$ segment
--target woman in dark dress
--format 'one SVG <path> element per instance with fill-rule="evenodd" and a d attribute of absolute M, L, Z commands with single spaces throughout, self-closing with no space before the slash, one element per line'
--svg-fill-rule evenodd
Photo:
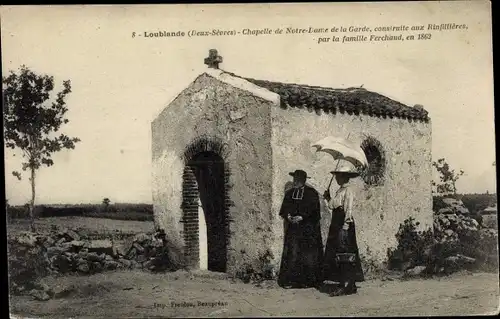
<path fill-rule="evenodd" d="M 339 283 L 339 290 L 332 295 L 345 294 L 352 294 L 357 292 L 356 282 L 364 281 L 364 276 L 362 271 L 357 242 L 355 224 L 352 210 L 354 198 L 354 193 L 352 187 L 349 182 L 351 178 L 358 176 L 350 167 L 344 166 L 332 172 L 335 176 L 337 182 L 340 187 L 332 199 L 327 189 L 323 197 L 328 201 L 328 205 L 332 212 L 332 218 L 325 250 L 322 268 L 322 279 Z"/>

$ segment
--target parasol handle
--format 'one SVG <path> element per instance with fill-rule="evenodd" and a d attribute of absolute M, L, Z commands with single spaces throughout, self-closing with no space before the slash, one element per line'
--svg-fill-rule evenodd
<path fill-rule="evenodd" d="M 334 178 L 334 174 L 332 174 L 332 176 L 330 180 L 329 184 L 327 188 L 327 191 L 329 191 Z M 337 161 L 337 164 L 335 170 L 337 169 L 340 161 Z"/>
<path fill-rule="evenodd" d="M 327 190 L 328 191 L 329 191 L 334 178 L 334 177 L 333 173 L 329 183 Z M 335 168 L 336 171 L 340 163 L 340 158 L 337 162 L 337 164 Z M 348 139 L 350 135 L 350 132 L 349 132 L 346 139 Z"/>
<path fill-rule="evenodd" d="M 330 188 L 333 181 L 334 176 L 333 175 L 332 173 L 332 177 L 327 188 L 328 192 Z"/>

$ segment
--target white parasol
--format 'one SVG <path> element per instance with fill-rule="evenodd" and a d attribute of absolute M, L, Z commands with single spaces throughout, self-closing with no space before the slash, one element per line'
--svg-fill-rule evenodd
<path fill-rule="evenodd" d="M 347 139 L 339 137 L 332 136 L 328 136 L 317 142 L 311 146 L 316 148 L 316 152 L 324 152 L 330 154 L 334 160 L 338 160 L 336 165 L 338 166 L 341 159 L 347 161 L 354 165 L 354 167 L 368 167 L 368 162 L 366 156 L 363 150 L 360 145 L 357 145 Z M 333 175 L 328 188 L 329 189 L 333 180 Z"/>

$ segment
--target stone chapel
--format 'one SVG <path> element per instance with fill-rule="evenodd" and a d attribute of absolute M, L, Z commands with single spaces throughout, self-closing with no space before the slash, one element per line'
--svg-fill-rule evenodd
<path fill-rule="evenodd" d="M 368 159 L 369 167 L 361 176 L 355 179 L 356 195 L 354 207 L 359 248 L 363 260 L 379 264 L 386 260 L 388 248 L 394 247 L 399 224 L 412 215 L 425 227 L 432 227 L 431 164 L 431 123 L 427 111 L 420 105 L 408 106 L 364 88 L 340 89 L 253 79 L 218 69 L 222 59 L 215 50 L 210 50 L 209 57 L 204 60 L 209 67 L 175 98 L 152 122 L 153 199 L 156 228 L 164 230 L 169 240 L 179 248 L 190 267 L 234 274 L 244 266 L 259 267 L 266 258 L 274 265 L 279 265 L 283 242 L 283 223 L 278 215 L 285 189 L 292 178 L 287 173 L 302 168 L 312 177 L 307 182 L 322 194 L 328 185 L 335 162 L 328 154 L 316 153 L 311 144 L 329 135 L 347 137 L 360 143 Z M 325 203 L 322 203 L 322 235 L 325 242 L 331 216 Z M 338 186 L 334 182 L 331 189 L 332 195 Z"/>

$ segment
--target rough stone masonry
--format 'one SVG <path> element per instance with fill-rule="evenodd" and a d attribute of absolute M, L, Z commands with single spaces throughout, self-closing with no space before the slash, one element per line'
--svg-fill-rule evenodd
<path fill-rule="evenodd" d="M 213 49 L 206 60 L 208 69 L 179 94 L 158 116 L 152 123 L 153 196 L 156 228 L 164 230 L 170 241 L 176 245 L 193 268 L 199 267 L 200 253 L 198 214 L 209 215 L 225 225 L 213 231 L 207 223 L 209 265 L 217 260 L 225 265 L 222 271 L 235 273 L 243 267 L 262 268 L 263 264 L 278 265 L 282 250 L 283 224 L 278 214 L 284 192 L 290 179 L 288 172 L 302 168 L 312 177 L 308 181 L 320 194 L 324 192 L 331 177 L 329 173 L 335 164 L 331 157 L 315 153 L 311 145 L 325 136 L 332 135 L 346 137 L 362 145 L 369 162 L 368 170 L 355 181 L 356 189 L 355 213 L 361 255 L 365 262 L 380 264 L 387 259 L 387 249 L 396 246 L 395 234 L 400 223 L 411 216 L 417 219 L 423 227 L 432 227 L 431 166 L 431 124 L 426 110 L 421 106 L 409 107 L 389 98 L 362 88 L 337 89 L 266 81 L 242 77 L 218 68 L 223 59 Z M 203 173 L 216 163 L 222 163 L 224 173 L 215 182 L 224 196 L 216 202 L 210 199 Z M 331 215 L 322 202 L 322 228 L 325 241 Z M 212 154 L 213 163 L 203 166 L 196 160 L 200 154 Z M 336 192 L 335 182 L 330 191 Z"/>

